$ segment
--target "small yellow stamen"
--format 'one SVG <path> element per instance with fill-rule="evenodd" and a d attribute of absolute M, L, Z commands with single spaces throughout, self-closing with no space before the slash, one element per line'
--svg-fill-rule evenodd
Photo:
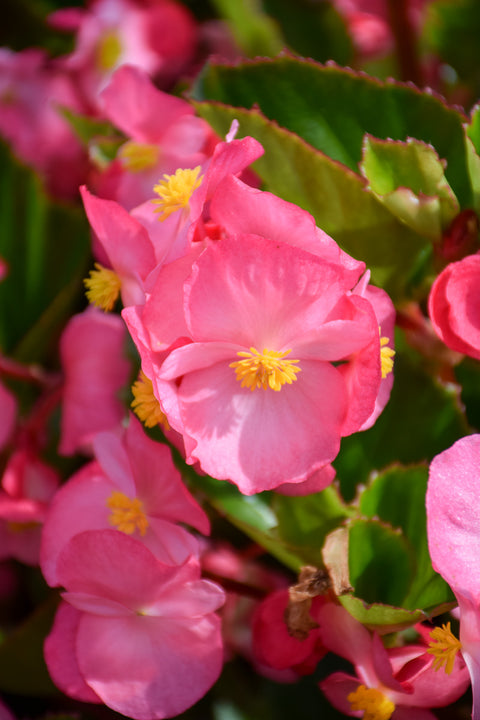
<path fill-rule="evenodd" d="M 281 352 L 264 349 L 262 354 L 252 346 L 249 352 L 238 351 L 238 356 L 246 359 L 233 362 L 229 366 L 235 369 L 237 380 L 241 381 L 241 387 L 248 387 L 252 391 L 256 388 L 271 389 L 279 392 L 285 383 L 291 384 L 297 379 L 296 374 L 302 370 L 295 365 L 299 360 L 283 360 L 292 350 Z"/>
<path fill-rule="evenodd" d="M 148 520 L 143 509 L 143 503 L 137 498 L 132 499 L 120 491 L 114 491 L 107 500 L 106 504 L 112 511 L 108 519 L 111 525 L 115 526 L 119 530 L 131 536 L 138 528 L 140 535 L 144 536 L 149 524 Z"/>
<path fill-rule="evenodd" d="M 166 417 L 162 411 L 159 403 L 153 392 L 153 385 L 150 379 L 141 371 L 138 379 L 132 387 L 132 392 L 134 396 L 131 406 L 135 413 L 148 429 L 160 424 L 166 430 L 170 430 L 170 426 Z"/>
<path fill-rule="evenodd" d="M 95 263 L 95 270 L 90 271 L 89 277 L 84 279 L 84 285 L 86 289 L 86 295 L 89 302 L 107 312 L 112 310 L 119 296 L 121 288 L 121 281 L 117 274 L 112 270 L 105 268 L 100 263 Z"/>
<path fill-rule="evenodd" d="M 368 688 L 361 684 L 356 690 L 347 696 L 347 700 L 350 702 L 352 711 L 364 711 L 363 720 L 389 720 L 395 709 L 395 704 L 378 690 L 374 688 Z"/>
<path fill-rule="evenodd" d="M 122 45 L 118 33 L 114 30 L 108 30 L 101 38 L 97 47 L 96 54 L 96 62 L 97 68 L 101 71 L 106 72 L 113 69 L 120 58 L 122 51 Z"/>
<path fill-rule="evenodd" d="M 129 141 L 122 145 L 119 151 L 119 156 L 123 165 L 129 172 L 138 173 L 154 167 L 158 163 L 160 152 L 160 148 L 156 145 L 152 144 L 140 143 Z"/>
<path fill-rule="evenodd" d="M 427 652 L 431 654 L 435 657 L 432 667 L 436 671 L 445 666 L 445 673 L 450 675 L 453 670 L 456 655 L 461 649 L 461 642 L 455 637 L 451 631 L 451 622 L 448 623 L 434 629 L 430 634 L 431 641 Z"/>
<path fill-rule="evenodd" d="M 381 358 L 381 369 L 382 379 L 386 378 L 388 374 L 392 372 L 393 368 L 393 359 L 395 352 L 391 347 L 387 347 L 390 340 L 388 337 L 381 337 L 380 340 L 381 352 L 380 350 Z"/>
<path fill-rule="evenodd" d="M 154 191 L 159 195 L 160 199 L 152 199 L 153 203 L 160 206 L 154 211 L 160 213 L 159 219 L 163 221 L 176 211 L 186 208 L 194 191 L 199 187 L 203 179 L 203 176 L 198 177 L 201 167 L 199 166 L 193 169 L 178 169 L 174 175 L 170 175 L 164 174 L 163 179 L 158 182 L 154 187 Z"/>

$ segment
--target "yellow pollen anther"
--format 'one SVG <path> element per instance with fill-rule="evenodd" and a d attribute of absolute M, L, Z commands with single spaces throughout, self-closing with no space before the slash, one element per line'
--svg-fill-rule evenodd
<path fill-rule="evenodd" d="M 300 372 L 301 368 L 295 366 L 300 360 L 283 360 L 292 350 L 281 352 L 264 349 L 262 354 L 252 346 L 249 352 L 238 351 L 238 356 L 246 359 L 233 362 L 229 366 L 235 369 L 237 380 L 241 381 L 241 387 L 248 387 L 252 391 L 256 388 L 271 389 L 279 392 L 285 383 L 291 384 L 297 379 L 296 374 Z"/>
<path fill-rule="evenodd" d="M 166 417 L 162 411 L 159 403 L 153 392 L 153 385 L 149 378 L 141 371 L 138 379 L 132 387 L 132 392 L 134 396 L 131 406 L 135 413 L 148 429 L 160 424 L 166 430 L 170 430 L 170 426 Z"/>
<path fill-rule="evenodd" d="M 141 535 L 144 536 L 149 524 L 148 520 L 143 509 L 143 503 L 137 498 L 132 499 L 120 491 L 114 491 L 107 500 L 106 504 L 112 511 L 108 519 L 111 525 L 130 536 L 138 529 Z"/>
<path fill-rule="evenodd" d="M 122 53 L 122 45 L 118 33 L 114 30 L 108 30 L 101 38 L 96 51 L 96 60 L 97 68 L 101 71 L 106 72 L 113 69 L 117 63 Z"/>
<path fill-rule="evenodd" d="M 388 337 L 380 337 L 380 343 L 381 351 L 380 349 L 381 359 L 381 371 L 382 379 L 386 378 L 388 374 L 392 372 L 393 368 L 393 359 L 395 352 L 391 347 L 387 347 L 390 340 Z"/>
<path fill-rule="evenodd" d="M 153 203 L 160 206 L 154 210 L 160 214 L 159 219 L 162 221 L 178 210 L 186 208 L 194 191 L 199 187 L 203 179 L 203 176 L 198 177 L 201 167 L 199 166 L 193 169 L 178 169 L 174 175 L 170 175 L 164 174 L 163 179 L 158 182 L 154 187 L 154 191 L 159 195 L 160 199 L 152 199 Z"/>
<path fill-rule="evenodd" d="M 431 641 L 427 652 L 433 655 L 435 658 L 432 664 L 433 669 L 436 671 L 445 665 L 445 673 L 450 675 L 453 670 L 456 655 L 461 649 L 461 642 L 455 637 L 451 631 L 451 622 L 448 623 L 434 629 L 430 634 Z"/>
<path fill-rule="evenodd" d="M 157 163 L 159 159 L 160 149 L 157 145 L 144 143 L 138 143 L 130 141 L 122 145 L 119 151 L 119 156 L 123 165 L 129 172 L 136 173 L 153 168 Z"/>
<path fill-rule="evenodd" d="M 363 720 L 389 720 L 395 709 L 395 704 L 378 690 L 374 688 L 368 688 L 361 684 L 356 690 L 347 696 L 347 700 L 350 702 L 352 711 L 364 711 Z"/>
<path fill-rule="evenodd" d="M 112 310 L 119 296 L 121 288 L 121 281 L 117 274 L 112 270 L 105 268 L 100 263 L 95 263 L 95 270 L 90 271 L 89 277 L 84 279 L 84 285 L 86 289 L 86 295 L 89 302 L 107 312 Z"/>

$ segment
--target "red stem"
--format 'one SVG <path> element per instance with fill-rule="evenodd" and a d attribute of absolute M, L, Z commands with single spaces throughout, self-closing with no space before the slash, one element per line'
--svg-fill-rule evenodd
<path fill-rule="evenodd" d="M 409 0 L 387 0 L 387 6 L 389 17 L 390 26 L 395 40 L 396 52 L 399 68 L 400 79 L 406 81 L 412 81 L 418 86 L 422 86 L 422 73 L 418 56 L 417 39 L 416 34 L 408 13 Z"/>

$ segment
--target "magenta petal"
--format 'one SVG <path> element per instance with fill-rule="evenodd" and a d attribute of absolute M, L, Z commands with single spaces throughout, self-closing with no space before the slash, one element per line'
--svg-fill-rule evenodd
<path fill-rule="evenodd" d="M 358 712 L 353 712 L 350 703 L 347 698 L 350 693 L 355 692 L 362 683 L 359 679 L 342 672 L 336 672 L 329 676 L 324 680 L 319 683 L 319 687 L 332 705 L 338 710 L 348 716 L 361 717 Z"/>
<path fill-rule="evenodd" d="M 222 664 L 222 649 L 219 618 L 213 615 L 199 618 L 169 619 L 136 616 L 106 619 L 84 614 L 80 624 L 77 641 L 79 666 L 87 681 L 107 706 L 135 720 L 157 720 L 179 714 L 199 700 L 218 678 Z"/>
<path fill-rule="evenodd" d="M 57 611 L 52 629 L 45 642 L 44 649 L 45 660 L 50 674 L 55 684 L 67 695 L 83 702 L 101 703 L 101 699 L 86 683 L 78 667 L 76 651 L 76 636 L 80 619 L 82 614 L 66 602 L 62 602 Z"/>

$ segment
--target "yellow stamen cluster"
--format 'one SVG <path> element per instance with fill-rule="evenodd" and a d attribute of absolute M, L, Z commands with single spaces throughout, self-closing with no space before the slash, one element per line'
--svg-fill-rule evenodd
<path fill-rule="evenodd" d="M 235 368 L 236 379 L 241 382 L 241 387 L 248 387 L 252 391 L 256 388 L 271 389 L 279 392 L 285 383 L 291 384 L 297 379 L 296 374 L 300 372 L 301 368 L 295 366 L 300 360 L 287 360 L 283 359 L 292 351 L 288 350 L 283 352 L 271 351 L 265 348 L 261 353 L 252 346 L 249 352 L 238 351 L 238 356 L 244 359 L 231 363 L 229 367 Z"/>
<path fill-rule="evenodd" d="M 143 509 L 143 503 L 137 498 L 132 499 L 120 491 L 114 491 L 106 501 L 107 507 L 113 511 L 108 518 L 111 525 L 128 535 L 132 535 L 138 528 L 140 535 L 144 536 L 149 524 L 148 520 Z"/>
<path fill-rule="evenodd" d="M 176 211 L 186 208 L 194 191 L 199 187 L 203 179 L 203 176 L 198 177 L 201 167 L 198 166 L 193 169 L 178 169 L 174 175 L 170 175 L 164 174 L 163 179 L 158 182 L 154 187 L 154 192 L 158 194 L 161 199 L 152 199 L 153 203 L 160 206 L 154 210 L 160 214 L 159 220 L 163 221 Z"/>
<path fill-rule="evenodd" d="M 361 684 L 356 690 L 347 696 L 347 700 L 350 702 L 352 711 L 363 711 L 363 720 L 389 720 L 395 709 L 394 703 L 390 700 L 377 689 L 373 688 L 367 688 Z"/>
<path fill-rule="evenodd" d="M 95 270 L 90 271 L 89 277 L 84 279 L 84 285 L 86 289 L 86 295 L 89 302 L 107 312 L 112 310 L 119 296 L 121 288 L 121 281 L 117 274 L 112 270 L 105 268 L 100 263 L 95 263 Z"/>
<path fill-rule="evenodd" d="M 436 671 L 444 666 L 445 674 L 450 674 L 453 670 L 456 655 L 461 649 L 461 642 L 455 637 L 451 631 L 451 622 L 448 623 L 434 629 L 430 634 L 431 641 L 427 652 L 433 655 L 435 658 L 432 664 L 433 669 Z"/>
<path fill-rule="evenodd" d="M 160 150 L 157 145 L 144 143 L 138 143 L 130 141 L 122 145 L 119 151 L 119 156 L 123 165 L 129 172 L 136 173 L 152 168 L 156 165 L 159 159 Z"/>
<path fill-rule="evenodd" d="M 393 368 L 393 359 L 395 352 L 392 348 L 388 347 L 389 338 L 385 337 L 381 337 L 380 340 L 381 352 L 381 369 L 382 379 L 386 378 L 388 374 L 392 372 Z"/>
<path fill-rule="evenodd" d="M 114 30 L 108 30 L 101 38 L 96 50 L 96 64 L 98 69 L 103 72 L 107 72 L 113 69 L 120 58 L 122 51 L 122 45 L 118 33 Z"/>
<path fill-rule="evenodd" d="M 134 396 L 131 406 L 137 416 L 144 424 L 148 428 L 152 428 L 159 424 L 166 430 L 170 430 L 170 426 L 166 417 L 162 411 L 159 403 L 153 392 L 153 386 L 151 380 L 141 371 L 138 379 L 132 387 L 132 392 Z"/>

